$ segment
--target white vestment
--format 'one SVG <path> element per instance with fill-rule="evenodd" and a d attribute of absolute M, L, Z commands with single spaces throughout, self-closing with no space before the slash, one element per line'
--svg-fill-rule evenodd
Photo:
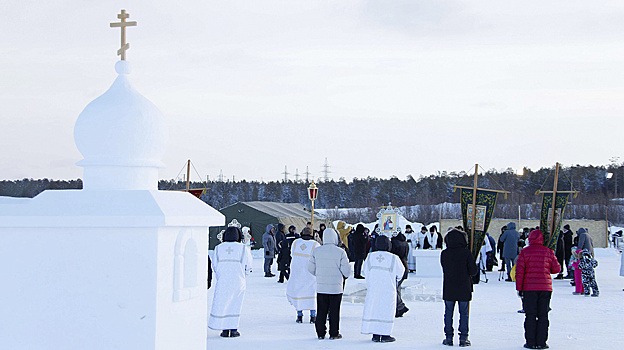
<path fill-rule="evenodd" d="M 299 238 L 292 243 L 291 250 L 291 266 L 290 277 L 287 283 L 286 293 L 288 301 L 294 306 L 297 311 L 308 310 L 316 310 L 316 277 L 308 271 L 307 266 L 313 251 L 316 247 L 320 246 L 318 242 L 313 239 L 306 240 Z"/>
<path fill-rule="evenodd" d="M 484 243 L 482 246 L 480 250 L 480 260 L 478 261 L 479 267 L 482 270 L 486 270 L 487 252 L 493 251 L 492 250 L 492 248 L 490 244 L 489 240 L 487 236 L 486 235 L 484 239 Z"/>
<path fill-rule="evenodd" d="M 413 252 L 417 249 L 416 247 L 418 243 L 418 238 L 416 232 L 411 232 L 413 233 L 404 233 L 404 234 L 409 242 L 408 243 L 407 241 L 409 250 L 408 251 L 408 270 L 416 270 L 416 259 L 413 254 Z"/>
<path fill-rule="evenodd" d="M 208 325 L 209 328 L 216 330 L 238 329 L 241 310 L 246 288 L 246 276 L 251 270 L 253 260 L 250 251 L 243 243 L 233 242 L 223 242 L 215 247 L 214 258 L 212 265 L 216 278 L 216 285 Z"/>
<path fill-rule="evenodd" d="M 369 253 L 363 267 L 363 274 L 366 278 L 367 291 L 366 296 L 363 314 L 361 333 L 366 334 L 391 335 L 395 318 L 396 306 L 396 293 L 397 281 L 402 278 L 404 271 L 404 267 L 399 258 L 395 255 L 386 251 L 378 251 Z"/>

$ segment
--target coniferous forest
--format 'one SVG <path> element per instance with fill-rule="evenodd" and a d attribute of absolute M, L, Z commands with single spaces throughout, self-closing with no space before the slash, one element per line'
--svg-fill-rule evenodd
<path fill-rule="evenodd" d="M 382 179 L 372 177 L 323 181 L 318 182 L 319 195 L 315 204 L 316 208 L 361 208 L 357 210 L 327 210 L 328 215 L 351 222 L 362 221 L 373 221 L 380 206 L 391 202 L 393 206 L 400 206 L 409 220 L 428 223 L 435 221 L 441 216 L 445 218 L 460 218 L 459 201 L 459 191 L 453 192 L 453 185 L 472 186 L 473 178 L 472 174 L 439 172 L 438 174 L 416 178 L 409 176 L 405 179 L 396 178 Z M 624 198 L 624 172 L 624 165 L 600 166 L 582 166 L 578 165 L 561 169 L 558 185 L 559 190 L 576 190 L 581 193 L 575 198 L 571 197 L 564 217 L 570 219 L 586 219 L 603 220 L 608 216 L 609 221 L 616 224 L 624 223 Z M 522 175 L 518 175 L 511 169 L 504 171 L 491 170 L 479 175 L 479 188 L 505 189 L 511 193 L 506 197 L 499 195 L 495 217 L 535 219 L 539 216 L 541 197 L 536 191 L 553 189 L 554 169 L 545 168 L 535 171 L 524 167 Z M 206 183 L 192 182 L 192 188 L 207 188 L 201 200 L 218 209 L 240 201 L 267 201 L 299 203 L 309 207 L 310 203 L 307 196 L 307 183 L 290 181 L 253 182 L 243 181 L 210 182 Z M 82 189 L 81 179 L 74 180 L 24 179 L 0 181 L 0 196 L 21 197 L 33 197 L 47 189 Z M 186 182 L 175 180 L 161 180 L 158 188 L 162 190 L 179 190 L 185 188 Z M 607 173 L 614 174 L 608 179 Z"/>

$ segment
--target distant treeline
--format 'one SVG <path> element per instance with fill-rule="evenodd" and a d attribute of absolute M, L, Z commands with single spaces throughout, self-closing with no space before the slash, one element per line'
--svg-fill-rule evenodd
<path fill-rule="evenodd" d="M 472 186 L 473 176 L 462 172 L 440 173 L 416 179 L 409 175 L 405 181 L 397 178 L 381 179 L 370 177 L 363 179 L 354 178 L 350 182 L 343 179 L 317 183 L 320 193 L 315 204 L 317 208 L 367 208 L 371 210 L 353 210 L 349 221 L 373 220 L 378 208 L 391 202 L 393 206 L 410 207 L 405 210 L 406 217 L 412 221 L 427 222 L 437 221 L 441 213 L 447 219 L 461 216 L 456 205 L 447 205 L 459 202 L 459 191 L 453 192 L 454 184 Z M 581 193 L 575 198 L 571 198 L 565 217 L 570 218 L 604 220 L 608 212 L 609 220 L 616 223 L 624 223 L 624 206 L 621 201 L 611 199 L 624 196 L 624 165 L 602 166 L 582 166 L 578 165 L 561 169 L 558 185 L 559 190 L 576 190 Z M 502 172 L 490 170 L 479 176 L 479 188 L 503 189 L 512 193 L 506 198 L 499 196 L 495 217 L 516 218 L 519 214 L 526 219 L 536 219 L 539 215 L 541 196 L 536 194 L 537 190 L 552 190 L 555 171 L 545 168 L 535 171 L 524 167 L 522 175 L 518 175 L 511 169 Z M 290 181 L 258 182 L 243 181 L 192 183 L 193 188 L 207 187 L 207 192 L 201 199 L 215 208 L 221 208 L 240 201 L 268 201 L 298 203 L 308 206 L 307 183 Z M 47 189 L 81 189 L 82 183 L 81 179 L 68 181 L 23 179 L 14 181 L 0 181 L 0 196 L 32 197 Z M 174 180 L 160 180 L 158 189 L 165 190 L 185 189 L 186 182 Z M 615 174 L 610 179 L 606 176 L 609 172 Z"/>

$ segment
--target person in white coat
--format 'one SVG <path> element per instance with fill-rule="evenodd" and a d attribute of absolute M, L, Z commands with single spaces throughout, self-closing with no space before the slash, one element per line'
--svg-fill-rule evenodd
<path fill-rule="evenodd" d="M 396 339 L 391 336 L 394 322 L 396 305 L 396 289 L 397 283 L 403 276 L 405 269 L 400 259 L 394 254 L 390 253 L 390 241 L 387 236 L 382 235 L 377 238 L 373 252 L 369 254 L 364 264 L 363 272 L 366 278 L 367 292 L 364 307 L 361 332 L 363 334 L 372 334 L 372 341 L 377 342 L 392 342 Z"/>
<path fill-rule="evenodd" d="M 415 234 L 416 238 L 417 248 L 422 249 L 424 249 L 425 241 L 426 238 L 428 234 L 428 230 L 426 226 L 423 225 L 418 233 Z"/>
<path fill-rule="evenodd" d="M 331 340 L 341 339 L 342 335 L 339 332 L 340 308 L 345 280 L 351 275 L 352 271 L 346 252 L 338 246 L 339 241 L 336 231 L 328 227 L 323 234 L 323 245 L 314 249 L 312 253 L 312 256 L 308 262 L 308 270 L 312 275 L 316 276 L 317 292 L 317 316 L 315 324 L 315 328 L 319 339 L 324 339 L 327 331 L 326 324 L 329 315 L 329 335 Z"/>
<path fill-rule="evenodd" d="M 222 330 L 221 337 L 237 337 L 241 335 L 238 331 L 241 310 L 246 288 L 246 277 L 251 271 L 252 263 L 253 259 L 249 250 L 240 240 L 243 234 L 238 227 L 227 227 L 223 235 L 223 242 L 215 247 L 214 256 L 212 263 L 212 267 L 215 273 L 216 281 L 216 286 L 209 318 L 208 327 L 214 330 Z"/>
<path fill-rule="evenodd" d="M 303 323 L 303 310 L 310 310 L 310 323 L 315 323 L 316 319 L 316 277 L 308 271 L 307 265 L 312 255 L 313 250 L 321 245 L 313 238 L 313 233 L 311 228 L 305 227 L 301 233 L 301 238 L 295 239 L 291 247 L 291 252 L 290 277 L 287 283 L 286 293 L 288 301 L 294 306 L 297 311 L 297 316 L 296 323 Z"/>

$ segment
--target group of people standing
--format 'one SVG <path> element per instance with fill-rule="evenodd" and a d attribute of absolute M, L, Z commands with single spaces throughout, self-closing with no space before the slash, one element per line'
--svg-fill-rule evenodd
<path fill-rule="evenodd" d="M 363 311 L 361 333 L 372 334 L 373 342 L 391 342 L 396 340 L 392 335 L 394 319 L 408 311 L 401 299 L 400 285 L 408 277 L 410 246 L 417 241 L 415 248 L 436 249 L 445 245 L 440 257 L 443 274 L 444 326 L 444 345 L 453 345 L 453 314 L 456 304 L 459 309 L 459 346 L 470 346 L 469 333 L 469 305 L 473 291 L 473 277 L 479 273 L 475 259 L 468 248 L 468 236 L 460 227 L 448 229 L 443 241 L 436 229 L 422 230 L 424 241 L 407 226 L 403 233 L 399 231 L 391 237 L 380 235 L 375 231 L 370 235 L 365 227 L 359 224 L 343 240 L 349 239 L 355 268 L 352 272 L 346 245 L 335 229 L 322 228 L 322 242 L 309 225 L 298 234 L 293 225 L 284 233 L 284 227 L 268 225 L 263 238 L 266 277 L 275 276 L 270 269 L 274 256 L 278 252 L 279 282 L 287 281 L 286 297 L 297 313 L 296 323 L 303 323 L 304 311 L 309 310 L 309 323 L 314 324 L 318 339 L 340 339 L 340 309 L 346 279 L 352 275 L 366 280 L 367 293 Z M 507 272 L 515 268 L 515 285 L 522 302 L 525 315 L 525 348 L 545 350 L 548 336 L 550 301 L 552 294 L 552 274 L 560 274 L 564 268 L 553 251 L 544 245 L 544 235 L 538 228 L 531 230 L 526 237 L 527 245 L 521 242 L 526 234 L 517 233 L 514 223 L 509 223 L 501 236 L 498 246 L 515 247 L 515 256 L 510 248 L 502 250 Z M 228 227 L 223 234 L 223 242 L 215 248 L 212 266 L 215 272 L 217 283 L 208 325 L 212 329 L 222 330 L 221 337 L 239 337 L 238 324 L 246 287 L 245 276 L 250 273 L 252 260 L 249 248 L 243 244 L 243 235 L 239 227 Z M 590 289 L 594 291 L 593 296 L 599 296 L 593 270 L 596 265 L 590 238 L 586 229 L 580 228 L 572 242 L 568 271 L 568 275 L 581 271 L 583 294 L 588 295 Z M 561 235 L 564 242 L 570 227 L 566 225 Z M 585 276 L 585 269 L 591 270 L 591 276 Z"/>

